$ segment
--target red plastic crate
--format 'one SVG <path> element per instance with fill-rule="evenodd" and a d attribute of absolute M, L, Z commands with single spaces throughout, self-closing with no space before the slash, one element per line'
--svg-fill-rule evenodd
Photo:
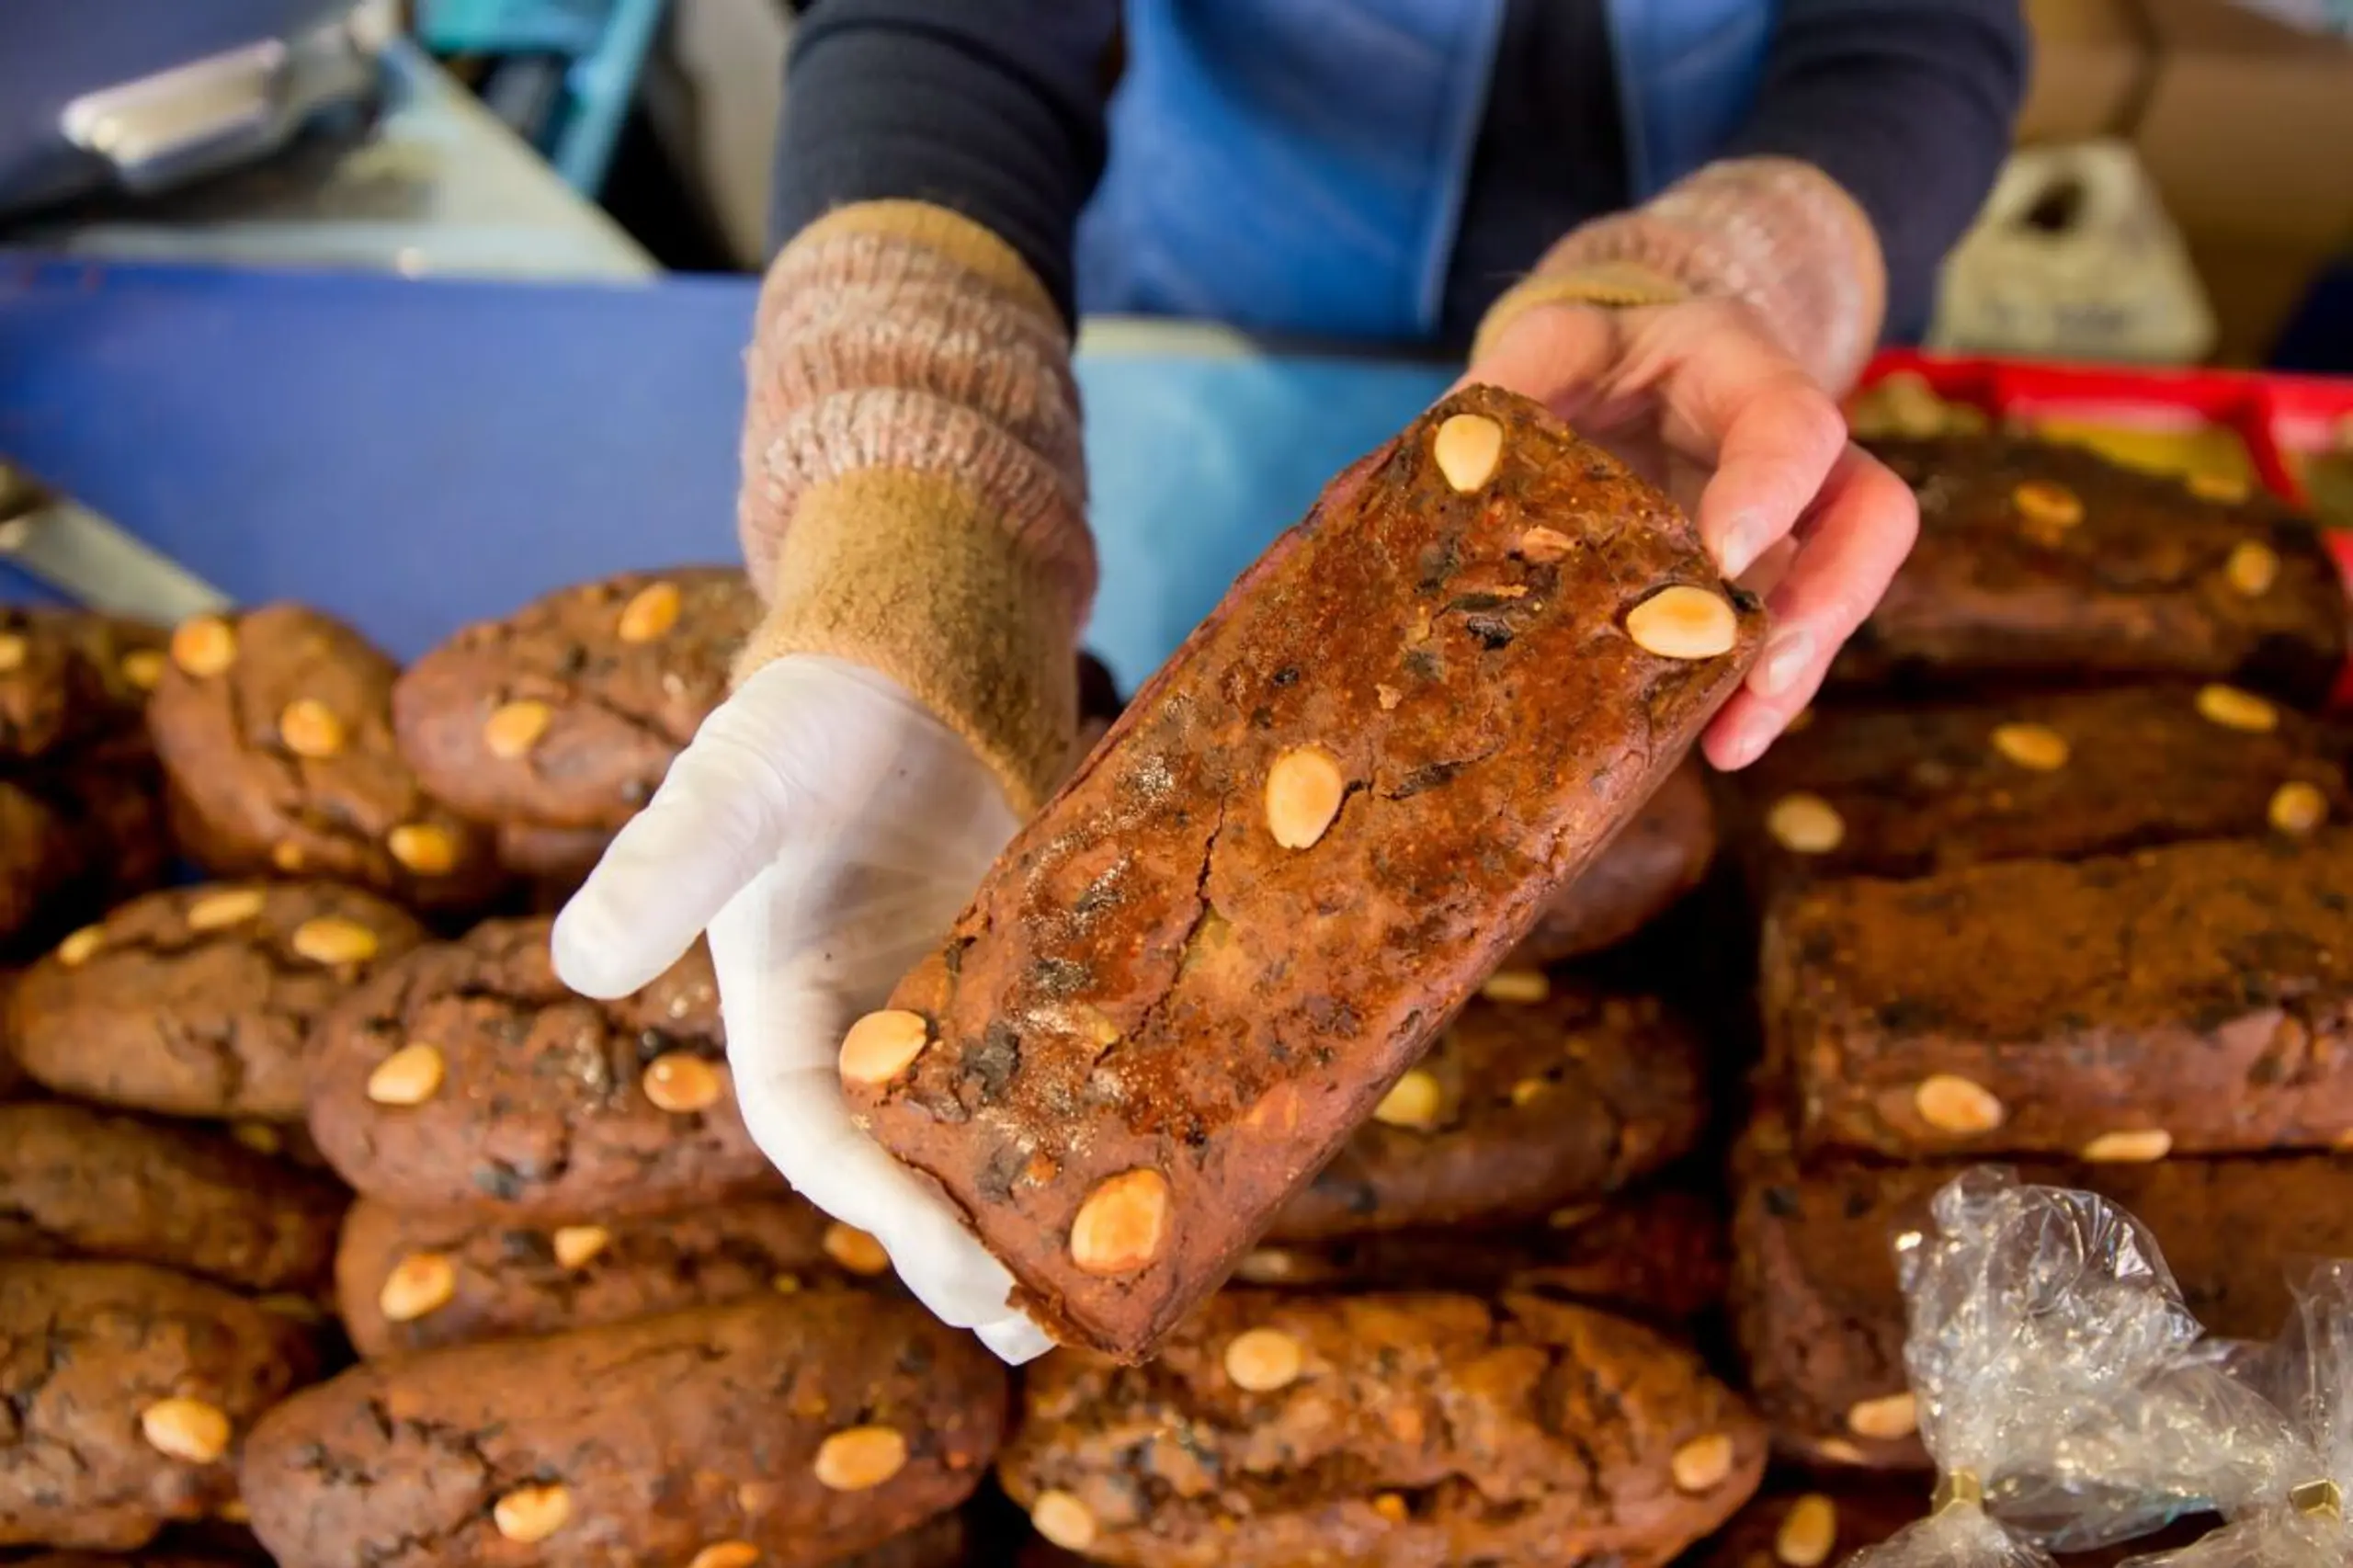
<path fill-rule="evenodd" d="M 1917 373 L 1942 401 L 1973 405 L 1995 422 L 2045 417 L 2125 430 L 2209 428 L 2229 431 L 2243 447 L 2254 476 L 2268 491 L 2304 511 L 2313 506 L 2298 460 L 2306 454 L 2345 454 L 2353 449 L 2353 380 L 2218 370 L 2152 370 L 2051 362 L 2029 362 L 1892 351 L 1877 357 L 1861 380 L 1865 389 L 1899 371 Z M 2353 606 L 2353 528 L 2332 526 L 2323 530 Z M 2353 709 L 2353 664 L 2349 664 L 2330 703 L 2334 709 Z"/>

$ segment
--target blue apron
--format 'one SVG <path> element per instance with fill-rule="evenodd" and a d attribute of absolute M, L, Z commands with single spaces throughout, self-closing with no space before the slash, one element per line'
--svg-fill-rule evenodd
<path fill-rule="evenodd" d="M 1112 107 L 1109 165 L 1079 230 L 1079 303 L 1088 312 L 1156 314 L 1220 321 L 1255 331 L 1366 342 L 1417 342 L 1434 334 L 1506 0 L 1127 0 L 1127 72 Z M 1639 200 L 1705 162 L 1734 131 L 1752 97 L 1774 10 L 1766 0 L 1606 0 L 1625 126 L 1629 186 Z"/>

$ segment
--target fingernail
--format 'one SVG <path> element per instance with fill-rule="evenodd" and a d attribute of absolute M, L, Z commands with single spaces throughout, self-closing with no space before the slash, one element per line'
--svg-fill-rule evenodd
<path fill-rule="evenodd" d="M 1770 639 L 1748 683 L 1758 696 L 1771 698 L 1790 689 L 1812 660 L 1814 641 L 1811 632 L 1800 628 L 1779 632 Z"/>
<path fill-rule="evenodd" d="M 1722 748 L 1722 755 L 1717 764 L 1721 771 L 1733 772 L 1745 767 L 1754 761 L 1763 749 L 1762 736 L 1751 726 L 1730 737 Z"/>
<path fill-rule="evenodd" d="M 1765 520 L 1753 514 L 1744 514 L 1728 524 L 1723 530 L 1719 564 L 1720 573 L 1726 580 L 1736 580 L 1748 569 L 1769 544 L 1769 527 Z"/>

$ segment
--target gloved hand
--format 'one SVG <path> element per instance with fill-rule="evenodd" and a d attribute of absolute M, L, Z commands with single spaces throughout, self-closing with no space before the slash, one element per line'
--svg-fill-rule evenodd
<path fill-rule="evenodd" d="M 841 1039 L 943 936 L 1017 824 L 989 766 L 891 680 L 843 660 L 796 654 L 760 667 L 703 726 L 644 811 L 625 828 L 554 926 L 554 964 L 564 983 L 592 997 L 617 997 L 639 988 L 677 959 L 706 928 L 720 988 L 735 1087 L 750 1133 L 795 1188 L 827 1213 L 876 1237 L 914 1294 L 948 1324 L 972 1328 L 997 1355 L 1017 1363 L 1050 1346 L 1030 1321 L 1006 1304 L 1012 1280 L 938 1196 L 848 1121 L 835 1065 Z"/>

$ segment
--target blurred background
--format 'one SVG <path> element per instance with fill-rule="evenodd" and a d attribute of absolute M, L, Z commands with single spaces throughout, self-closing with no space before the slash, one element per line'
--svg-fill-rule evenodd
<path fill-rule="evenodd" d="M 769 157 L 796 8 L 783 0 L 85 0 L 71 8 L 18 0 L 0 6 L 8 39 L 0 81 L 0 239 L 90 254 L 368 266 L 415 274 L 580 277 L 756 270 L 765 259 Z M 2353 0 L 2028 0 L 2038 55 L 2016 158 L 1949 272 L 1929 347 L 2112 362 L 2353 370 Z M 317 42 L 322 30 L 356 40 L 375 65 L 363 70 Z M 119 25 L 88 27 L 98 11 L 119 14 Z"/>

